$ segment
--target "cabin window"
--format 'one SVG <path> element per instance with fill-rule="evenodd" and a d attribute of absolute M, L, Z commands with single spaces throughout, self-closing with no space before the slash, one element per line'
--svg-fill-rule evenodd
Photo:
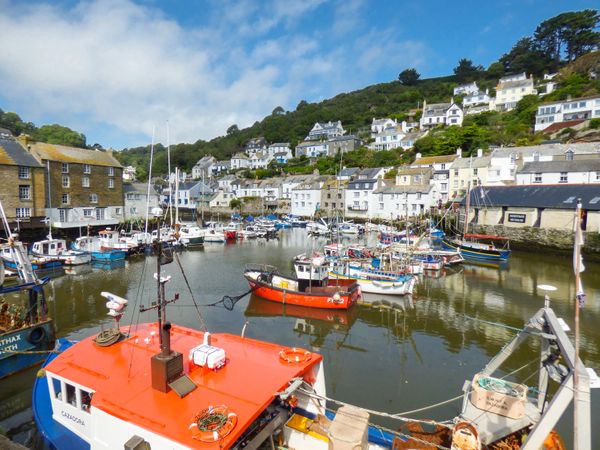
<path fill-rule="evenodd" d="M 89 411 L 91 403 L 91 399 L 93 394 L 89 392 L 84 390 L 80 390 L 81 402 L 81 409 L 84 411 L 89 413 L 91 411 Z"/>
<path fill-rule="evenodd" d="M 76 391 L 76 390 L 74 386 L 67 383 L 65 383 L 65 388 L 66 396 L 65 398 L 66 402 L 73 406 L 77 406 Z"/>
<path fill-rule="evenodd" d="M 62 386 L 60 380 L 53 378 L 51 378 L 52 382 L 51 384 L 53 392 L 54 397 L 59 400 L 62 400 Z"/>
<path fill-rule="evenodd" d="M 304 266 L 299 265 L 298 268 L 298 272 L 304 272 Z"/>

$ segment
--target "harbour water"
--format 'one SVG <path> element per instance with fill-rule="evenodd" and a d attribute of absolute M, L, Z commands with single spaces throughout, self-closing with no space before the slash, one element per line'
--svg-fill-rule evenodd
<path fill-rule="evenodd" d="M 355 306 L 350 311 L 334 312 L 281 306 L 250 296 L 243 297 L 230 311 L 221 305 L 199 308 L 203 320 L 213 332 L 241 333 L 245 325 L 245 336 L 318 351 L 324 356 L 328 396 L 367 408 L 395 413 L 407 412 L 459 396 L 465 380 L 471 379 L 516 333 L 511 327 L 520 328 L 543 304 L 543 293 L 537 289 L 537 285 L 550 284 L 558 289 L 551 293 L 551 307 L 573 328 L 575 290 L 571 257 L 516 252 L 512 255 L 509 267 L 505 269 L 467 265 L 446 271 L 435 277 L 424 277 L 411 297 L 367 297 L 367 304 Z M 267 263 L 291 273 L 290 257 L 325 244 L 324 240 L 311 240 L 302 229 L 283 230 L 280 239 L 265 242 L 256 240 L 225 245 L 208 243 L 202 248 L 177 254 L 188 278 L 183 278 L 175 262 L 161 267 L 174 278 L 167 286 L 167 299 L 179 291 L 180 299 L 168 308 L 169 321 L 200 329 L 201 323 L 191 298 L 190 290 L 199 305 L 213 304 L 225 295 L 234 296 L 249 290 L 242 273 L 246 263 Z M 149 305 L 156 297 L 155 281 L 156 259 L 137 257 L 112 268 L 83 266 L 51 280 L 48 290 L 50 311 L 55 319 L 59 336 L 78 339 L 94 334 L 110 324 L 101 290 L 130 299 L 122 324 L 156 320 L 155 312 L 138 313 L 140 304 Z M 31 388 L 37 368 L 0 382 L 0 431 L 32 448 L 40 448 L 31 413 Z M 600 371 L 600 264 L 586 263 L 583 281 L 587 296 L 585 308 L 581 312 L 581 355 L 587 366 Z M 518 381 L 536 386 L 538 341 L 533 339 L 506 364 L 505 373 L 522 368 L 516 375 Z M 409 415 L 420 418 L 449 419 L 460 411 L 461 399 L 438 407 Z M 600 390 L 592 390 L 592 448 L 600 441 Z M 557 428 L 572 449 L 572 414 L 569 410 Z M 386 426 L 394 426 L 394 422 L 382 421 Z"/>

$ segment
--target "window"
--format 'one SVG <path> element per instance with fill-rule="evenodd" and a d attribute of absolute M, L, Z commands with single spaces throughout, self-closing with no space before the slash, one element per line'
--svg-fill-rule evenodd
<path fill-rule="evenodd" d="M 26 185 L 20 185 L 19 188 L 19 199 L 22 200 L 29 200 L 31 199 L 30 190 L 30 186 Z"/>
<path fill-rule="evenodd" d="M 460 170 L 456 169 L 454 171 L 454 176 L 458 176 L 459 175 L 459 171 Z"/>
<path fill-rule="evenodd" d="M 22 179 L 30 179 L 31 175 L 30 174 L 30 169 L 29 167 L 19 166 L 19 178 Z"/>
<path fill-rule="evenodd" d="M 534 183 L 541 183 L 542 181 L 542 174 L 540 173 L 535 173 L 534 176 Z"/>
<path fill-rule="evenodd" d="M 91 172 L 91 166 L 88 164 L 84 164 L 83 173 L 86 174 L 90 174 Z"/>
<path fill-rule="evenodd" d="M 65 383 L 66 397 L 66 402 L 73 406 L 76 406 L 77 404 L 75 388 L 74 386 L 69 384 Z"/>
<path fill-rule="evenodd" d="M 88 392 L 84 390 L 80 390 L 81 405 L 81 409 L 86 412 L 88 413 L 91 411 L 89 411 L 91 403 L 92 393 Z"/>
<path fill-rule="evenodd" d="M 67 163 L 62 163 L 61 170 L 62 173 L 69 173 L 69 164 Z"/>
<path fill-rule="evenodd" d="M 87 208 L 83 210 L 83 214 L 85 216 L 83 217 L 90 218 L 93 216 L 93 209 Z"/>
<path fill-rule="evenodd" d="M 440 186 L 442 191 L 446 191 L 448 187 L 448 184 L 446 183 L 441 183 L 441 185 Z"/>
<path fill-rule="evenodd" d="M 600 181 L 600 171 L 596 171 L 596 181 Z"/>
<path fill-rule="evenodd" d="M 71 202 L 70 201 L 69 194 L 62 194 L 61 203 L 67 205 Z"/>
<path fill-rule="evenodd" d="M 356 191 L 354 193 L 354 198 L 358 198 L 360 196 L 360 192 Z"/>
<path fill-rule="evenodd" d="M 93 193 L 89 195 L 89 202 L 92 203 L 98 203 L 98 199 L 97 194 Z"/>
<path fill-rule="evenodd" d="M 70 187 L 70 177 L 67 175 L 63 175 L 62 178 L 62 186 L 63 188 L 67 188 Z"/>
<path fill-rule="evenodd" d="M 99 220 L 104 220 L 105 218 L 105 208 L 96 208 L 96 219 Z"/>
<path fill-rule="evenodd" d="M 538 162 L 540 157 L 540 153 L 538 152 L 534 152 L 533 155 L 533 161 Z"/>
<path fill-rule="evenodd" d="M 416 199 L 419 200 L 421 199 L 422 193 L 418 192 L 417 194 L 416 192 Z"/>
<path fill-rule="evenodd" d="M 83 176 L 82 179 L 82 187 L 90 187 L 90 178 L 86 176 Z"/>
<path fill-rule="evenodd" d="M 137 208 L 135 207 L 131 207 L 130 210 L 130 214 L 134 215 L 137 214 Z"/>
<path fill-rule="evenodd" d="M 108 181 L 108 187 L 109 189 L 113 189 L 114 187 L 114 180 L 113 178 L 109 178 Z"/>
<path fill-rule="evenodd" d="M 568 161 L 572 161 L 574 158 L 574 152 L 571 150 L 567 150 L 565 154 L 565 159 Z"/>
<path fill-rule="evenodd" d="M 379 203 L 379 209 L 382 210 L 384 209 L 384 203 Z"/>
<path fill-rule="evenodd" d="M 60 210 L 59 208 L 59 221 L 62 222 L 68 222 L 68 209 L 61 208 Z"/>
<path fill-rule="evenodd" d="M 559 182 L 562 183 L 566 183 L 568 180 L 568 173 L 566 172 L 561 172 Z"/>
<path fill-rule="evenodd" d="M 473 175 L 476 176 L 478 175 L 478 170 L 479 169 L 475 168 L 473 170 Z"/>
<path fill-rule="evenodd" d="M 31 216 L 31 208 L 16 208 L 16 217 L 19 218 L 30 218 Z"/>
<path fill-rule="evenodd" d="M 121 209 L 120 207 L 116 207 L 115 210 L 115 215 L 121 215 Z"/>
<path fill-rule="evenodd" d="M 108 176 L 114 176 L 114 167 L 108 167 Z"/>

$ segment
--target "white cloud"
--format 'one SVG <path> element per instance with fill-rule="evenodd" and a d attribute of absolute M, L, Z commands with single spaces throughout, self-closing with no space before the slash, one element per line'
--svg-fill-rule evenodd
<path fill-rule="evenodd" d="M 293 109 L 299 100 L 332 96 L 345 89 L 361 87 L 369 83 L 359 78 L 361 74 L 371 75 L 385 64 L 397 64 L 398 58 L 410 58 L 417 66 L 423 55 L 423 46 L 417 42 L 396 42 L 392 32 L 350 33 L 336 45 L 323 46 L 323 31 L 306 29 L 299 24 L 321 7 L 323 0 L 296 1 L 272 0 L 266 5 L 248 1 L 235 2 L 215 1 L 206 26 L 184 27 L 158 9 L 125 0 L 83 0 L 70 10 L 47 4 L 26 4 L 0 8 L 0 42 L 4 43 L 0 69 L 0 92 L 26 120 L 33 120 L 37 117 L 52 117 L 53 121 L 70 126 L 107 146 L 138 145 L 148 143 L 154 126 L 159 126 L 169 119 L 172 142 L 208 139 L 222 134 L 233 122 L 244 128 L 269 113 L 277 105 Z M 111 137 L 123 133 L 122 142 L 104 142 L 96 129 L 110 130 Z M 247 37 L 253 29 L 256 36 Z M 350 4 L 361 7 L 358 1 Z"/>

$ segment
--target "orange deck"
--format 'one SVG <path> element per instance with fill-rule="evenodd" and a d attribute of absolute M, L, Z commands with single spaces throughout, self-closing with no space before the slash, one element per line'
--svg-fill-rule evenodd
<path fill-rule="evenodd" d="M 149 430 L 188 447 L 218 449 L 229 448 L 253 421 L 272 401 L 276 392 L 284 390 L 292 378 L 299 376 L 310 377 L 310 369 L 321 361 L 322 357 L 315 353 L 307 363 L 292 364 L 281 361 L 279 351 L 287 347 L 227 334 L 211 334 L 213 346 L 225 349 L 227 356 L 227 364 L 217 372 L 196 366 L 190 369 L 188 358 L 189 349 L 202 343 L 204 333 L 174 325 L 171 332 L 171 347 L 184 355 L 184 370 L 198 387 L 184 398 L 179 398 L 175 392 L 162 393 L 151 388 L 150 357 L 159 352 L 158 328 L 156 322 L 132 327 L 132 337 L 109 347 L 98 347 L 89 337 L 68 349 L 48 365 L 46 370 L 93 390 L 92 407 L 100 409 L 111 415 Z M 188 428 L 194 415 L 211 405 L 225 405 L 238 416 L 238 424 L 221 442 L 207 443 L 192 439 Z M 150 336 L 151 330 L 157 333 L 152 343 L 146 345 L 143 340 Z"/>

